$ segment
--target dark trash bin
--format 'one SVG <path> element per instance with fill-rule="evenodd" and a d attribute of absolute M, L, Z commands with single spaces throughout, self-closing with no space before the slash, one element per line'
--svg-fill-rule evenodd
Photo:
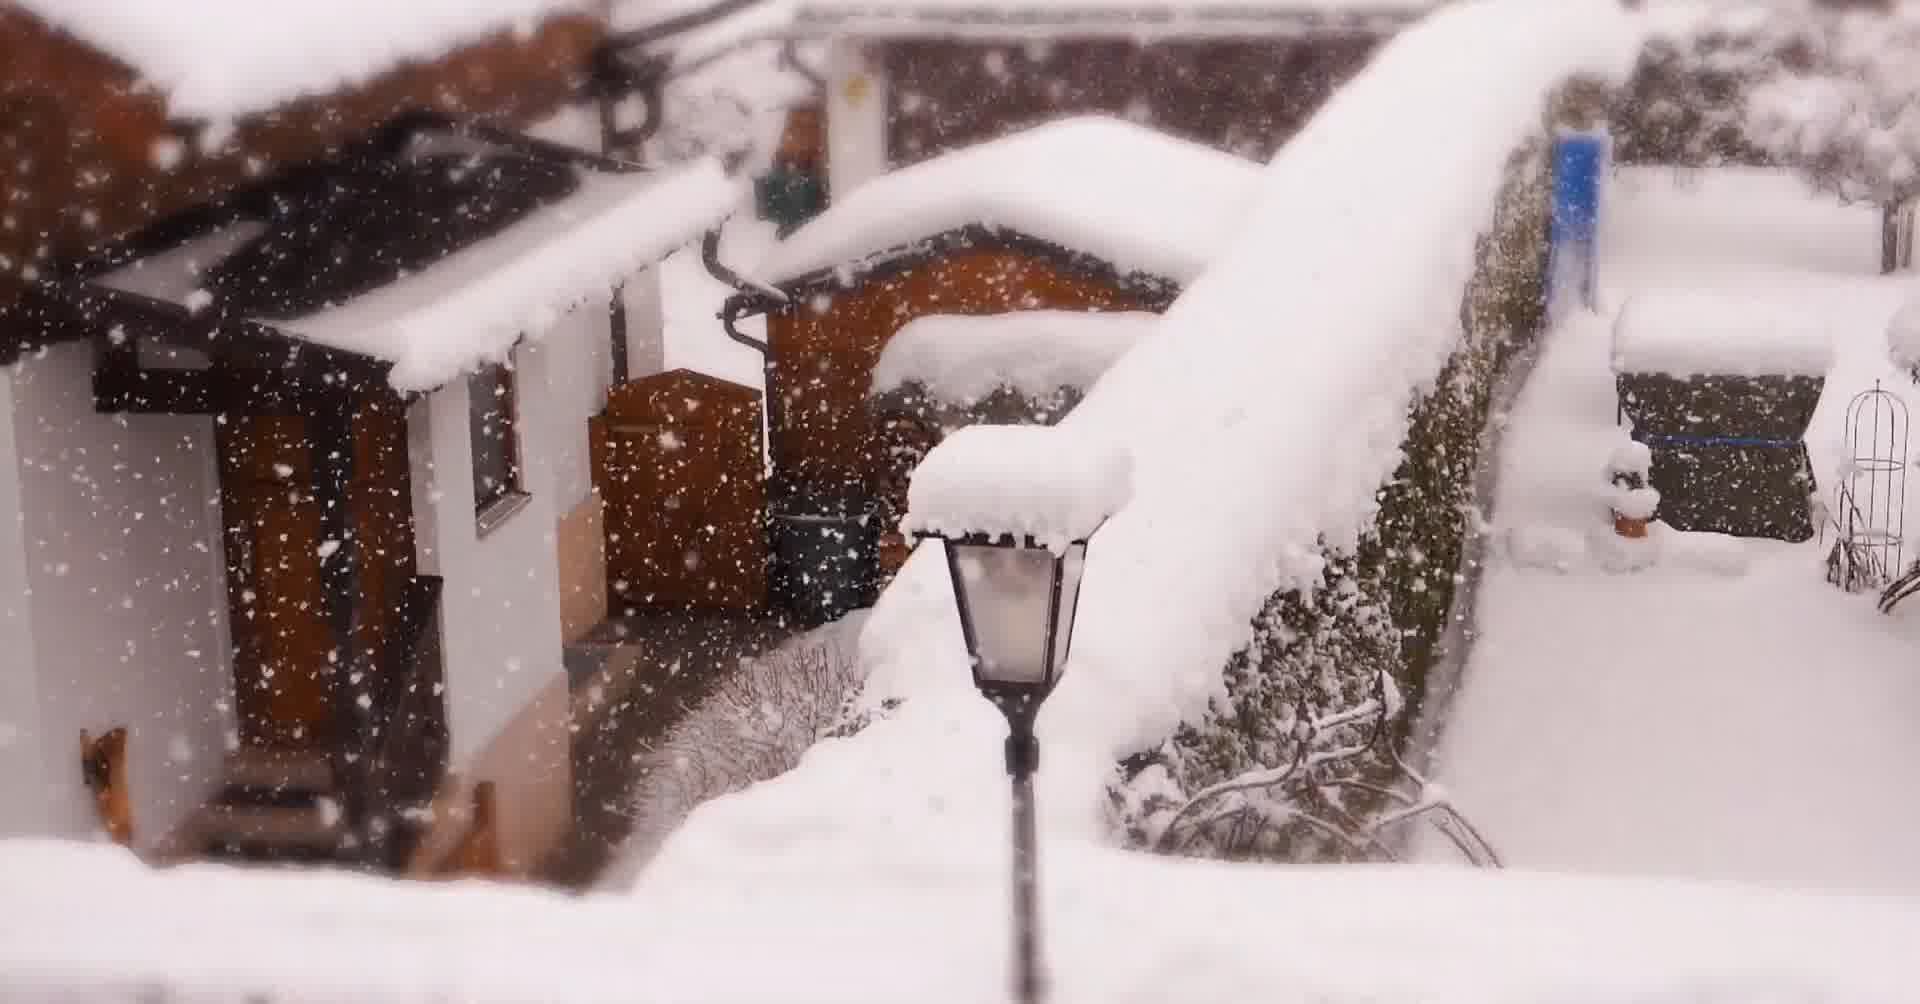
<path fill-rule="evenodd" d="M 801 490 L 774 504 L 770 517 L 774 562 L 771 586 L 775 606 L 790 613 L 801 625 L 812 626 L 830 621 L 856 609 L 871 606 L 877 598 L 880 524 L 872 499 L 867 496 L 810 494 Z"/>

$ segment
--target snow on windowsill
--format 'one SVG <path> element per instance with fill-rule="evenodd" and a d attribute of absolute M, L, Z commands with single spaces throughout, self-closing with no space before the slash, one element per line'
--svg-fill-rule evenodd
<path fill-rule="evenodd" d="M 903 531 L 953 536 L 979 533 L 1029 538 L 1059 551 L 1072 541 L 1085 540 L 1124 502 L 1130 487 L 1127 456 L 1059 427 L 979 425 L 959 430 L 934 447 L 913 472 L 909 489 L 909 511 L 903 522 Z"/>
<path fill-rule="evenodd" d="M 1833 362 L 1832 337 L 1823 320 L 1793 305 L 1682 291 L 1640 292 L 1625 304 L 1616 323 L 1613 347 L 1614 369 L 1622 373 L 1655 373 L 1681 377 L 1701 375 L 1746 376 L 1825 376 Z"/>
<path fill-rule="evenodd" d="M 937 401 L 969 405 L 1004 387 L 1030 397 L 1043 397 L 1064 387 L 1085 390 L 1158 323 L 1159 315 L 1149 312 L 1091 312 L 1048 310 L 986 315 L 931 315 L 913 319 L 889 339 L 874 367 L 870 395 L 880 395 L 915 382 Z"/>

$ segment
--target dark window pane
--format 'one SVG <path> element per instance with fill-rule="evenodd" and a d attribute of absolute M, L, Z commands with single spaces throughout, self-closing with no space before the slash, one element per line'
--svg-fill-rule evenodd
<path fill-rule="evenodd" d="M 469 409 L 474 491 L 477 507 L 483 509 L 519 488 L 514 412 L 512 373 L 505 365 L 490 365 L 469 376 Z"/>

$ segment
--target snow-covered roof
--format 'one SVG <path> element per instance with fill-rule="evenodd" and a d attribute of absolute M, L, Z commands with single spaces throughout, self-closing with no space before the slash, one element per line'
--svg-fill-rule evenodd
<path fill-rule="evenodd" d="M 402 393 L 436 388 L 483 361 L 503 358 L 522 337 L 539 338 L 565 313 L 670 253 L 731 212 L 743 197 L 743 188 L 711 157 L 666 171 L 621 173 L 575 167 L 580 184 L 571 195 L 536 210 L 498 234 L 465 247 L 419 271 L 339 305 L 290 320 L 262 322 L 293 337 L 391 363 L 390 383 Z M 201 275 L 261 231 L 259 222 L 243 220 L 156 255 L 139 259 L 94 280 L 98 285 L 157 298 L 196 310 L 214 302 L 198 283 Z"/>
<path fill-rule="evenodd" d="M 1084 390 L 1158 322 L 1159 315 L 1149 312 L 1096 312 L 1048 310 L 985 315 L 929 315 L 912 320 L 889 339 L 873 370 L 870 394 L 882 394 L 914 382 L 937 400 L 963 404 L 974 402 L 1004 387 L 1030 397 L 1041 397 L 1066 387 Z"/>
<path fill-rule="evenodd" d="M 950 35 L 997 37 L 1035 35 L 1215 36 L 1296 35 L 1328 30 L 1386 32 L 1417 18 L 1445 0 L 1200 0 L 802 0 L 794 19 L 802 29 L 875 35 Z"/>
<path fill-rule="evenodd" d="M 977 533 L 1031 538 L 1057 550 L 1089 536 L 1127 499 L 1130 480 L 1129 458 L 1109 445 L 1058 426 L 1016 425 L 979 425 L 960 429 L 935 446 L 913 472 L 909 490 L 909 510 L 901 528 L 906 532 L 957 535 Z"/>
<path fill-rule="evenodd" d="M 1184 283 L 1198 273 L 1236 229 L 1251 201 L 1260 168 L 1247 160 L 1115 118 L 1087 116 L 1053 122 L 880 175 L 859 186 L 773 248 L 754 271 L 759 278 L 775 283 L 892 254 L 948 231 L 974 225 L 1007 229 L 1101 259 L 1123 272 L 1141 272 Z"/>
<path fill-rule="evenodd" d="M 432 60 L 506 30 L 529 36 L 541 20 L 556 14 L 598 10 L 598 0 L 333 0 L 327 3 L 274 3 L 244 0 L 17 0 L 16 5 L 128 66 L 145 82 L 165 94 L 170 112 L 177 117 L 223 120 L 263 111 L 298 98 L 323 94 L 365 82 L 403 63 Z"/>
<path fill-rule="evenodd" d="M 1626 303 L 1616 322 L 1613 347 L 1613 365 L 1618 372 L 1655 373 L 1677 376 L 1710 375 L 1747 376 L 1824 376 L 1834 359 L 1831 332 L 1821 318 L 1792 303 L 1687 291 L 1661 290 L 1638 293 Z"/>

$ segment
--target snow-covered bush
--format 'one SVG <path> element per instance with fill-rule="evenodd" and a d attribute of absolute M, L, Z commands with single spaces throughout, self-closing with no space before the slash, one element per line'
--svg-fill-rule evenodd
<path fill-rule="evenodd" d="M 1650 38 L 1629 85 L 1617 96 L 1611 115 L 1616 157 L 1622 163 L 1698 166 L 1769 163 L 1771 155 L 1750 135 L 1746 118 L 1750 94 L 1756 87 L 1794 68 L 1805 68 L 1813 57 L 1809 8 L 1804 0 L 1788 0 L 1784 3 L 1723 5 L 1702 13 L 1697 19 Z"/>
<path fill-rule="evenodd" d="M 1849 199 L 1892 206 L 1920 195 L 1920 69 L 1913 57 L 1920 48 L 1920 4 L 1902 2 L 1883 10 L 1851 10 L 1808 17 L 1798 30 L 1805 33 L 1811 60 L 1759 82 L 1750 96 L 1745 125 L 1755 142 L 1785 163 L 1801 167 L 1825 187 Z"/>
<path fill-rule="evenodd" d="M 1190 796 L 1234 779 L 1270 773 L 1309 753 L 1365 747 L 1330 767 L 1357 780 L 1380 782 L 1393 772 L 1393 753 L 1410 718 L 1396 698 L 1382 742 L 1371 742 L 1378 715 L 1357 713 L 1376 698 L 1380 673 L 1417 702 L 1449 616 L 1461 569 L 1464 542 L 1472 527 L 1473 488 L 1494 385 L 1504 367 L 1544 324 L 1547 195 L 1544 147 L 1536 144 L 1515 155 L 1496 217 L 1478 244 L 1477 266 L 1457 318 L 1435 318 L 1435 323 L 1463 324 L 1466 336 L 1426 393 L 1412 404 L 1402 464 L 1378 494 L 1378 516 L 1356 550 L 1327 553 L 1322 587 L 1308 595 L 1289 590 L 1271 598 L 1255 623 L 1255 642 L 1235 657 L 1226 671 L 1226 701 L 1216 702 L 1204 720 L 1186 724 L 1158 750 L 1129 762 L 1131 776 L 1114 791 L 1115 813 L 1135 843 L 1159 844 L 1165 828 Z M 1365 851 L 1313 824 L 1303 811 L 1297 825 L 1248 826 L 1243 803 L 1222 803 L 1218 826 L 1180 837 L 1180 851 L 1215 856 L 1299 860 L 1347 859 Z M 1321 810 L 1359 819 L 1394 807 L 1361 793 Z"/>
<path fill-rule="evenodd" d="M 635 875 L 663 839 L 700 803 L 790 771 L 808 749 L 823 738 L 856 732 L 865 721 L 853 708 L 864 675 L 851 643 L 861 619 L 850 617 L 742 664 L 644 754 L 628 806 L 635 826 L 621 852 L 620 873 Z"/>

